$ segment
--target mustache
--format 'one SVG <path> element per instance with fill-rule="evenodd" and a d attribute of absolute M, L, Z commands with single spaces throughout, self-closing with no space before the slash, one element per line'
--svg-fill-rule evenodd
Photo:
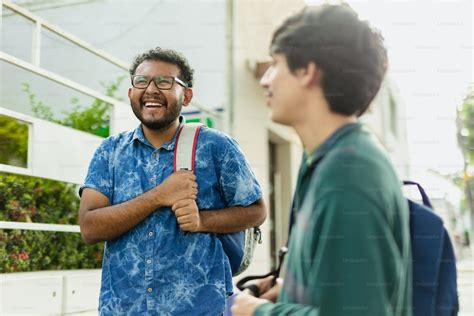
<path fill-rule="evenodd" d="M 145 95 L 140 98 L 140 102 L 142 105 L 146 102 L 155 102 L 160 103 L 166 106 L 167 106 L 168 102 L 166 98 L 164 96 L 156 95 Z"/>

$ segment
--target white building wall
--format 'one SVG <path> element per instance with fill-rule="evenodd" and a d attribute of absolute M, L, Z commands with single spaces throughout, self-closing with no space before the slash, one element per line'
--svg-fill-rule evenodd
<path fill-rule="evenodd" d="M 269 130 L 287 142 L 291 158 L 285 179 L 284 188 L 286 195 L 278 208 L 283 212 L 281 219 L 287 218 L 290 197 L 294 187 L 301 151 L 298 140 L 294 132 L 282 126 L 278 126 L 269 119 L 268 110 L 265 105 L 264 92 L 259 85 L 259 79 L 255 77 L 249 62 L 268 58 L 269 45 L 272 33 L 277 24 L 291 12 L 303 6 L 303 1 L 293 0 L 289 1 L 279 0 L 275 1 L 234 1 L 235 7 L 234 69 L 235 73 L 234 92 L 234 127 L 233 135 L 238 141 L 254 169 L 263 189 L 265 199 L 268 207 L 269 195 Z M 262 225 L 263 243 L 256 248 L 254 260 L 246 274 L 268 273 L 270 266 L 270 248 L 269 219 Z M 285 226 L 284 222 L 279 221 L 280 227 Z M 279 238 L 280 243 L 285 243 L 284 238 Z"/>
<path fill-rule="evenodd" d="M 401 99 L 399 95 L 398 88 L 391 79 L 389 72 L 381 86 L 380 90 L 370 106 L 369 110 L 362 116 L 362 120 L 366 125 L 374 134 L 382 144 L 393 163 L 399 176 L 402 180 L 410 178 L 409 151 L 407 137 L 407 128 L 406 124 L 407 118 L 405 103 Z"/>

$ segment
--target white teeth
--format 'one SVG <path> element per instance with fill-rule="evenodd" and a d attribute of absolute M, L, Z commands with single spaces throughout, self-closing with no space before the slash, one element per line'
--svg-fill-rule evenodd
<path fill-rule="evenodd" d="M 154 102 L 145 102 L 145 106 L 161 107 L 164 106 L 160 103 Z"/>

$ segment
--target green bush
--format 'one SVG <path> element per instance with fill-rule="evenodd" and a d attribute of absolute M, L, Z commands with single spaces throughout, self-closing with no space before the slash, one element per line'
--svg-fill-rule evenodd
<path fill-rule="evenodd" d="M 28 126 L 26 123 L 22 123 L 13 118 L 2 115 L 0 115 L 0 163 L 21 167 L 27 167 L 28 143 Z"/>
<path fill-rule="evenodd" d="M 79 233 L 54 232 L 19 230 L 0 230 L 0 273 L 10 272 L 52 270 L 99 268 L 102 260 L 103 244 L 99 244 L 92 246 L 87 246 L 82 240 Z M 4 173 L 0 173 L 0 221 L 14 221 L 59 224 L 77 224 L 77 215 L 79 204 L 79 200 L 77 196 L 77 186 L 71 184 L 50 180 Z"/>

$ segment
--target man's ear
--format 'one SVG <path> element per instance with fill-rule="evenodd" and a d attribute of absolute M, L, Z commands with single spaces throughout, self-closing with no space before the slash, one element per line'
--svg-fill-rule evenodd
<path fill-rule="evenodd" d="M 128 97 L 130 98 L 131 97 L 132 89 L 133 88 L 129 88 L 128 91 Z"/>
<path fill-rule="evenodd" d="M 190 103 L 193 97 L 193 92 L 192 88 L 185 88 L 184 95 L 183 106 L 188 106 Z"/>
<path fill-rule="evenodd" d="M 301 80 L 302 85 L 307 86 L 316 85 L 320 85 L 321 81 L 322 73 L 321 69 L 313 62 L 310 62 L 306 67 L 299 70 L 299 76 Z"/>

